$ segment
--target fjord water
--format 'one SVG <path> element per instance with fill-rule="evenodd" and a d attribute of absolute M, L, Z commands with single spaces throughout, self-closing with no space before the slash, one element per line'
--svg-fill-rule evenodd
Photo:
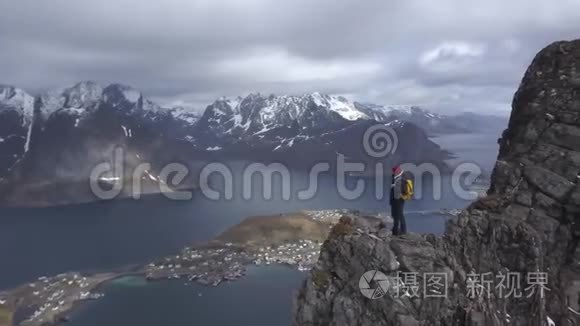
<path fill-rule="evenodd" d="M 262 199 L 261 184 L 256 184 L 255 191 L 259 195 L 249 200 L 236 196 L 231 200 L 212 201 L 196 193 L 192 201 L 172 201 L 162 196 L 156 196 L 136 201 L 129 199 L 41 209 L 1 209 L 0 245 L 4 250 L 0 283 L 0 289 L 17 285 L 44 275 L 52 275 L 73 270 L 103 270 L 141 263 L 159 257 L 176 253 L 186 246 L 205 242 L 249 216 L 293 212 L 305 209 L 325 209 L 344 208 L 383 212 L 388 210 L 388 190 L 380 200 L 375 197 L 373 181 L 368 179 L 365 194 L 356 200 L 345 200 L 337 193 L 334 178 L 326 177 L 319 180 L 319 190 L 314 198 L 304 201 L 296 199 L 283 200 L 278 187 L 279 179 L 274 178 L 273 198 L 269 200 Z M 433 190 L 428 184 L 424 184 L 425 199 L 410 202 L 407 207 L 408 227 L 411 231 L 440 233 L 443 229 L 444 216 L 420 213 L 443 208 L 462 208 L 470 202 L 462 200 L 446 189 L 450 188 L 449 182 L 445 182 L 441 200 L 435 200 L 427 193 Z M 295 173 L 294 178 L 306 182 L 306 174 Z M 352 179 L 349 186 L 353 188 L 356 180 Z"/>
<path fill-rule="evenodd" d="M 166 325 L 170 326 L 193 325 L 290 325 L 291 311 L 293 297 L 304 277 L 305 273 L 283 266 L 269 265 L 271 266 L 250 267 L 245 277 L 235 282 L 228 282 L 212 288 L 197 284 L 184 284 L 183 280 L 146 283 L 138 279 L 128 280 L 128 284 L 110 284 L 103 289 L 105 295 L 103 299 L 83 305 L 71 315 L 70 326 L 136 325 Z"/>
<path fill-rule="evenodd" d="M 235 191 L 233 200 L 210 200 L 196 192 L 192 201 L 172 201 L 158 195 L 138 201 L 130 199 L 38 209 L 14 209 L 0 208 L 0 247 L 4 251 L 0 281 L 1 290 L 39 277 L 74 270 L 108 269 L 135 263 L 143 263 L 150 259 L 175 253 L 185 246 L 206 241 L 249 216 L 263 214 L 273 214 L 298 211 L 305 209 L 329 209 L 344 208 L 377 211 L 388 211 L 388 189 L 378 200 L 375 191 L 375 184 L 370 180 L 366 180 L 365 194 L 356 200 L 344 200 L 338 192 L 334 178 L 325 175 L 319 179 L 319 187 L 315 197 L 309 200 L 298 200 L 294 193 L 290 200 L 282 200 L 280 181 L 274 177 L 273 198 L 269 200 L 263 199 L 260 181 L 255 179 L 254 196 L 249 200 L 242 199 L 241 191 Z M 446 208 L 463 208 L 470 202 L 457 197 L 450 189 L 449 178 L 443 181 L 443 192 L 441 200 L 435 200 L 429 194 L 434 189 L 427 181 L 422 188 L 425 194 L 422 200 L 411 201 L 407 207 L 409 229 L 413 231 L 440 233 L 443 229 L 443 217 L 411 213 Z M 493 163 L 497 155 L 497 134 L 481 135 L 480 134 L 440 136 L 434 139 L 459 156 L 458 160 L 475 161 L 488 169 Z M 307 173 L 293 173 L 293 190 L 304 190 L 307 183 Z M 235 189 L 241 188 L 240 178 L 236 175 Z M 385 180 L 385 189 L 389 180 Z M 351 180 L 351 188 L 355 180 Z"/>
<path fill-rule="evenodd" d="M 499 148 L 498 140 L 503 130 L 496 126 L 489 126 L 490 130 L 486 133 L 458 134 L 444 135 L 438 136 L 431 139 L 443 148 L 451 150 L 458 157 L 447 161 L 451 166 L 466 162 L 476 163 L 486 173 L 491 173 L 497 157 L 497 152 Z"/>
<path fill-rule="evenodd" d="M 6 289 L 32 280 L 43 275 L 51 275 L 73 270 L 82 271 L 101 270 L 142 263 L 161 256 L 174 254 L 184 247 L 209 240 L 227 228 L 252 215 L 285 213 L 308 209 L 330 209 L 343 208 L 382 212 L 388 211 L 388 190 L 381 199 L 376 197 L 374 181 L 366 180 L 365 194 L 354 200 L 343 199 L 338 192 L 335 179 L 330 176 L 321 176 L 316 196 L 309 200 L 297 200 L 294 191 L 306 189 L 308 173 L 296 172 L 292 174 L 292 199 L 282 200 L 280 180 L 274 177 L 273 198 L 269 200 L 263 198 L 259 180 L 255 180 L 254 195 L 250 200 L 241 198 L 240 181 L 235 173 L 235 191 L 233 200 L 210 200 L 196 193 L 191 201 L 171 201 L 161 196 L 154 196 L 140 201 L 122 200 L 40 209 L 0 209 L 0 245 L 4 252 L 0 277 L 0 289 Z M 280 266 L 265 268 L 251 269 L 247 278 L 212 289 L 191 285 L 185 287 L 177 281 L 144 284 L 133 288 L 113 283 L 105 287 L 106 298 L 85 305 L 73 315 L 72 325 L 160 325 L 159 320 L 172 321 L 166 325 L 273 325 L 290 324 L 291 295 L 306 274 Z M 423 199 L 410 202 L 406 208 L 409 231 L 439 233 L 443 231 L 445 218 L 440 215 L 422 212 L 448 208 L 463 208 L 471 201 L 460 198 L 451 190 L 449 178 L 444 178 L 442 196 L 439 200 L 432 197 L 433 188 L 428 179 L 423 185 Z M 460 157 L 456 160 L 476 161 L 486 168 L 492 165 L 497 155 L 497 135 L 471 136 L 468 146 L 461 134 L 435 138 Z M 349 188 L 353 188 L 357 178 L 351 178 Z M 239 164 L 231 163 L 235 171 L 241 170 Z M 222 309 L 225 302 L 229 308 Z M 383 186 L 388 189 L 388 180 Z"/>

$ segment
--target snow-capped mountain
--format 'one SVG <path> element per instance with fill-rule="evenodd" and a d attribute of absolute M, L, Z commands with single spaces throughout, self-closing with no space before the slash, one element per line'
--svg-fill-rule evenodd
<path fill-rule="evenodd" d="M 138 91 L 128 86 L 118 84 L 114 84 L 104 87 L 96 83 L 89 81 L 77 83 L 73 86 L 56 90 L 50 91 L 39 96 L 38 106 L 40 113 L 44 119 L 48 119 L 54 114 L 59 112 L 63 113 L 67 113 L 81 119 L 85 118 L 98 109 L 100 105 L 105 104 L 118 111 L 127 114 L 135 114 L 157 113 L 162 110 L 158 105 L 147 99 Z"/>
<path fill-rule="evenodd" d="M 299 96 L 283 95 L 278 96 L 272 95 L 251 94 L 243 98 L 230 99 L 222 98 L 209 105 L 197 123 L 192 134 L 188 138 L 200 148 L 214 148 L 255 137 L 268 139 L 268 135 L 275 134 L 290 128 L 298 128 L 302 134 L 314 135 L 338 128 L 359 120 L 370 120 L 383 123 L 399 120 L 410 122 L 424 129 L 429 135 L 472 132 L 486 128 L 491 124 L 504 124 L 508 119 L 473 115 L 478 118 L 468 120 L 464 115 L 450 116 L 437 114 L 416 106 L 384 106 L 352 102 L 343 97 L 313 93 Z"/>
<path fill-rule="evenodd" d="M 244 98 L 228 99 L 222 98 L 209 105 L 201 118 L 197 123 L 192 139 L 201 147 L 212 147 L 221 146 L 247 140 L 255 137 L 262 138 L 289 128 L 298 128 L 297 132 L 308 134 L 315 134 L 338 128 L 363 115 L 355 109 L 346 105 L 337 98 L 314 93 L 309 95 L 299 96 L 282 96 L 251 94 Z"/>
<path fill-rule="evenodd" d="M 244 98 L 239 97 L 235 99 L 222 98 L 209 105 L 196 126 L 196 134 L 190 137 L 200 146 L 212 148 L 228 143 L 259 136 L 263 137 L 274 130 L 285 129 L 293 126 L 300 129 L 302 133 L 313 135 L 340 127 L 357 120 L 372 120 L 385 123 L 397 120 L 409 121 L 427 130 L 427 133 L 459 131 L 465 131 L 459 127 L 453 128 L 447 116 L 438 115 L 415 106 L 382 106 L 352 102 L 343 97 L 316 93 L 297 96 L 283 95 L 279 96 L 271 95 L 251 94 Z"/>
<path fill-rule="evenodd" d="M 299 96 L 250 94 L 243 98 L 230 99 L 222 98 L 209 105 L 201 118 L 192 129 L 193 133 L 187 136 L 193 146 L 202 151 L 218 152 L 224 155 L 271 161 L 288 162 L 292 165 L 307 165 L 319 161 L 336 161 L 337 154 L 342 154 L 353 160 L 360 162 L 369 162 L 375 159 L 364 152 L 363 137 L 366 130 L 377 123 L 386 124 L 403 137 L 399 137 L 400 149 L 383 160 L 390 164 L 403 161 L 414 162 L 434 162 L 440 165 L 448 154 L 429 139 L 424 131 L 412 123 L 404 120 L 387 119 L 386 115 L 377 121 L 370 110 L 362 111 L 353 103 L 342 97 L 313 93 Z"/>
<path fill-rule="evenodd" d="M 82 82 L 73 86 L 49 92 L 33 97 L 22 91 L 16 91 L 12 88 L 3 88 L 0 110 L 0 167 L 0 196 L 9 201 L 51 202 L 86 201 L 91 195 L 88 182 L 92 168 L 103 162 L 114 162 L 117 148 L 123 151 L 123 170 L 131 171 L 142 162 L 151 163 L 145 183 L 155 184 L 159 167 L 168 161 L 181 159 L 179 153 L 188 153 L 179 146 L 191 148 L 191 144 L 172 141 L 185 137 L 181 133 L 189 123 L 173 116 L 169 110 L 163 109 L 136 90 L 127 86 L 115 84 L 104 87 L 92 82 Z M 123 181 L 129 184 L 131 175 L 125 174 Z M 112 171 L 118 174 L 123 171 Z"/>
<path fill-rule="evenodd" d="M 353 103 L 342 97 L 315 93 L 297 96 L 252 94 L 234 99 L 221 98 L 209 105 L 200 117 L 194 111 L 183 107 L 164 108 L 149 100 L 140 92 L 128 86 L 117 84 L 102 86 L 93 82 L 82 82 L 72 86 L 52 91 L 33 97 L 13 87 L 0 88 L 0 173 L 0 201 L 12 203 L 32 202 L 53 204 L 89 200 L 91 193 L 86 181 L 95 165 L 104 162 L 113 162 L 115 149 L 122 148 L 124 153 L 123 167 L 129 172 L 142 163 L 152 163 L 147 173 L 147 180 L 156 184 L 160 168 L 170 162 L 197 164 L 210 159 L 240 159 L 264 162 L 283 162 L 291 166 L 307 167 L 311 163 L 323 161 L 335 163 L 339 153 L 351 160 L 370 163 L 377 160 L 363 151 L 362 136 L 368 128 L 377 124 L 388 124 L 400 135 L 398 151 L 382 161 L 391 164 L 399 162 L 432 162 L 443 166 L 447 153 L 429 139 L 422 129 L 409 121 L 421 116 L 435 119 L 439 117 L 417 108 L 389 108 Z M 194 170 L 187 182 L 194 187 L 196 174 Z M 403 113 L 407 114 L 404 119 L 399 118 Z M 114 174 L 106 179 L 115 179 Z"/>
<path fill-rule="evenodd" d="M 91 81 L 84 81 L 69 87 L 49 91 L 38 96 L 37 106 L 40 117 L 45 121 L 50 119 L 57 115 L 65 114 L 75 118 L 76 124 L 80 123 L 102 107 L 107 107 L 121 114 L 128 116 L 138 116 L 147 120 L 154 121 L 171 120 L 188 125 L 191 125 L 200 118 L 182 108 L 165 109 L 143 96 L 143 94 L 129 86 L 118 84 L 112 84 L 105 87 Z M 31 102 L 28 116 L 32 116 L 34 98 L 21 91 Z"/>

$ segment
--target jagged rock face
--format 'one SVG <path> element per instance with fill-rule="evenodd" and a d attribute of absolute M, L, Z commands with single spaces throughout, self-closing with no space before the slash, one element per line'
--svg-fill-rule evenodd
<path fill-rule="evenodd" d="M 492 186 L 487 197 L 474 203 L 456 219 L 449 222 L 443 237 L 415 235 L 392 237 L 376 226 L 369 226 L 357 217 L 345 217 L 323 246 L 320 259 L 296 299 L 295 325 L 545 325 L 549 319 L 560 325 L 575 325 L 579 324 L 580 265 L 579 228 L 580 220 L 580 79 L 580 40 L 569 42 L 557 42 L 542 50 L 530 65 L 514 98 L 510 123 L 501 140 L 501 148 L 492 178 Z M 391 290 L 382 299 L 372 300 L 363 297 L 358 288 L 359 279 L 364 271 L 374 269 L 384 271 L 392 281 L 399 272 L 418 272 L 421 285 L 423 272 L 444 272 L 448 279 L 447 296 L 443 298 L 412 298 L 398 296 Z M 521 275 L 521 291 L 532 284 L 526 277 L 535 272 L 547 273 L 548 289 L 542 299 L 538 287 L 530 298 L 507 297 L 498 292 L 496 278 L 488 296 L 470 296 L 469 274 L 489 273 L 494 276 L 511 272 Z"/>

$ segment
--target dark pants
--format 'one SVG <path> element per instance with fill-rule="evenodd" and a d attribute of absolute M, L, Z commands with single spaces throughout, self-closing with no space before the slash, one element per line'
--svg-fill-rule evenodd
<path fill-rule="evenodd" d="M 405 234 L 407 232 L 406 227 L 406 223 L 404 215 L 404 200 L 396 199 L 391 204 L 391 215 L 393 219 L 393 227 L 392 231 L 393 235 Z"/>

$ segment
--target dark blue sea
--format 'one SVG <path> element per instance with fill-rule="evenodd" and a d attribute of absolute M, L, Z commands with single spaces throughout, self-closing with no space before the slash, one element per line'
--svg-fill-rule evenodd
<path fill-rule="evenodd" d="M 107 285 L 102 291 L 106 295 L 102 299 L 84 304 L 71 314 L 70 320 L 66 325 L 77 326 L 131 325 L 159 325 L 176 326 L 209 325 L 229 326 L 238 325 L 290 325 L 293 298 L 306 274 L 282 265 L 270 265 L 260 267 L 250 266 L 245 277 L 235 282 L 222 283 L 219 287 L 212 288 L 197 284 L 186 283 L 182 280 L 176 280 L 160 282 L 147 282 L 141 278 L 124 278 Z"/>
<path fill-rule="evenodd" d="M 0 247 L 3 253 L 0 271 L 0 289 L 6 289 L 45 275 L 52 275 L 67 271 L 100 271 L 127 265 L 145 263 L 152 259 L 175 253 L 183 247 L 205 242 L 249 216 L 293 212 L 306 209 L 356 209 L 368 211 L 388 211 L 387 192 L 383 198 L 377 198 L 372 180 L 367 180 L 364 195 L 354 200 L 343 199 L 336 189 L 336 180 L 329 175 L 319 179 L 319 190 L 314 198 L 304 201 L 293 196 L 289 201 L 283 199 L 279 188 L 274 183 L 272 199 L 267 200 L 259 196 L 246 200 L 234 194 L 233 200 L 210 200 L 196 193 L 192 201 L 171 201 L 159 195 L 136 201 L 130 199 L 41 209 L 0 209 Z M 79 326 L 102 325 L 112 326 L 131 325 L 151 326 L 166 325 L 290 325 L 291 297 L 306 274 L 281 266 L 251 269 L 247 278 L 215 288 L 207 288 L 197 285 L 184 285 L 182 281 L 161 282 L 145 284 L 133 279 L 127 283 L 115 282 L 105 287 L 106 296 L 101 300 L 84 305 L 72 315 L 71 325 Z M 441 199 L 432 198 L 433 186 L 428 181 L 423 183 L 423 199 L 410 202 L 406 208 L 408 229 L 415 232 L 442 233 L 446 217 L 431 212 L 444 208 L 463 208 L 471 202 L 458 197 L 451 191 L 449 178 L 444 178 Z M 434 138 L 459 156 L 457 160 L 478 161 L 489 170 L 497 155 L 497 135 L 473 136 L 452 135 Z M 307 173 L 295 172 L 292 177 L 294 191 L 306 188 Z M 356 180 L 349 180 L 352 187 Z"/>

